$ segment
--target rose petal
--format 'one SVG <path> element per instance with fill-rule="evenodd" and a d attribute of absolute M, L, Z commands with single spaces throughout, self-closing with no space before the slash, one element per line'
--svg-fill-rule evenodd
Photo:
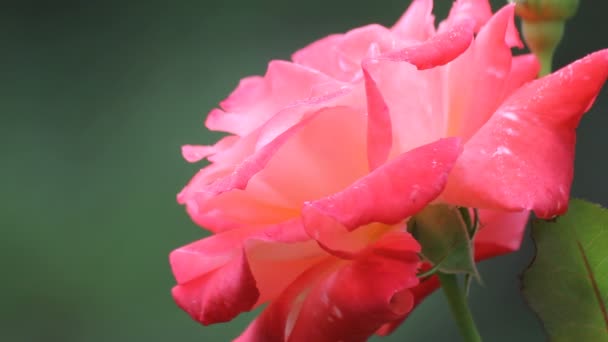
<path fill-rule="evenodd" d="M 183 145 L 181 151 L 182 149 L 182 154 L 184 159 L 189 162 L 194 163 L 199 161 L 216 152 L 216 148 L 213 146 L 191 145 Z"/>
<path fill-rule="evenodd" d="M 230 165 L 219 163 L 216 170 L 215 164 L 201 170 L 177 196 L 178 202 L 186 205 L 188 212 L 194 221 L 210 229 L 215 231 L 213 223 L 208 220 L 215 216 L 207 211 L 210 206 L 209 201 L 218 195 L 236 189 L 244 190 L 251 178 L 263 169 L 279 148 L 293 135 L 307 123 L 306 119 L 296 124 L 269 143 L 258 150 L 254 151 L 239 164 L 230 169 Z M 243 149 L 247 148 L 251 149 L 251 142 L 247 143 L 245 140 L 251 138 L 252 140 L 256 137 L 248 137 L 239 142 Z M 241 148 L 240 145 L 235 148 Z"/>
<path fill-rule="evenodd" d="M 294 53 L 292 57 L 295 63 L 302 64 L 322 72 L 340 81 L 351 82 L 358 78 L 362 77 L 361 68 L 361 61 L 365 58 L 369 56 L 370 50 L 376 49 L 380 53 L 388 51 L 392 49 L 399 43 L 396 36 L 388 29 L 380 25 L 373 24 L 354 29 L 344 34 L 338 35 L 333 35 L 316 42 Z"/>
<path fill-rule="evenodd" d="M 416 307 L 427 297 L 439 288 L 440 286 L 439 280 L 437 276 L 432 276 L 423 280 L 416 286 L 410 289 L 410 291 L 414 298 L 414 306 L 412 310 Z M 390 334 L 402 324 L 412 311 L 409 312 L 395 320 L 387 323 L 381 326 L 375 333 L 381 336 L 386 336 Z"/>
<path fill-rule="evenodd" d="M 481 29 L 474 42 L 464 54 L 447 66 L 448 98 L 448 119 L 447 136 L 460 136 L 466 141 L 484 124 L 496 109 L 504 98 L 504 89 L 511 67 L 512 56 L 510 47 L 504 43 L 508 25 L 514 20 L 514 6 L 505 6 L 490 19 Z"/>
<path fill-rule="evenodd" d="M 534 54 L 526 54 L 513 57 L 511 65 L 511 70 L 505 86 L 505 93 L 507 97 L 526 83 L 527 83 L 535 79 L 540 70 L 540 64 Z"/>
<path fill-rule="evenodd" d="M 251 310 L 258 299 L 259 294 L 245 255 L 241 253 L 240 257 L 236 257 L 219 269 L 209 273 L 204 276 L 176 285 L 172 291 L 175 302 L 194 319 L 205 325 L 214 323 L 230 321 L 240 313 Z"/>
<path fill-rule="evenodd" d="M 507 99 L 487 123 L 466 143 L 464 152 L 451 173 L 444 197 L 446 201 L 469 207 L 502 209 L 515 211 L 532 209 L 541 218 L 548 218 L 564 213 L 567 208 L 573 172 L 575 129 L 580 119 L 597 95 L 608 75 L 608 50 L 602 50 L 586 57 L 550 75 L 526 84 Z"/>
<path fill-rule="evenodd" d="M 251 180 L 251 186 L 265 187 L 277 197 L 281 199 L 282 205 L 287 208 L 292 208 L 298 211 L 294 215 L 298 215 L 303 202 L 324 197 L 345 187 L 368 172 L 365 142 L 365 129 L 366 119 L 365 112 L 348 107 L 335 106 L 315 112 L 298 131 L 291 136 L 269 161 L 265 168 Z"/>
<path fill-rule="evenodd" d="M 221 139 L 215 144 L 211 146 L 195 145 L 182 145 L 182 155 L 185 160 L 191 163 L 197 162 L 207 157 L 212 162 L 214 154 L 220 153 L 232 147 L 237 142 L 238 138 L 234 136 L 228 136 Z"/>
<path fill-rule="evenodd" d="M 341 191 L 322 199 L 305 203 L 302 213 L 304 226 L 309 235 L 327 249 L 336 251 L 341 255 L 358 252 L 359 244 L 352 244 L 348 237 L 348 232 L 375 222 L 389 224 L 396 224 L 418 211 L 430 202 L 442 191 L 448 174 L 461 151 L 459 139 L 450 137 L 416 149 L 403 154 L 372 172 Z"/>
<path fill-rule="evenodd" d="M 345 264 L 332 260 L 319 264 L 304 274 L 261 314 L 236 341 L 242 342 L 259 341 L 339 341 L 364 341 L 381 325 L 403 315 L 412 308 L 413 299 L 408 289 L 419 283 L 416 274 L 419 262 L 417 254 L 420 250 L 420 245 L 407 233 L 396 233 L 385 237 L 352 262 Z"/>
<path fill-rule="evenodd" d="M 451 27 L 447 31 L 419 44 L 384 54 L 375 58 L 369 58 L 363 62 L 366 78 L 367 97 L 369 108 L 369 136 L 368 147 L 371 169 L 377 167 L 386 157 L 388 146 L 393 148 L 388 154 L 393 156 L 436 140 L 442 136 L 444 105 L 439 95 L 443 90 L 440 70 L 429 70 L 453 60 L 466 50 L 473 38 L 472 22 L 462 22 Z M 390 134 L 386 133 L 390 125 L 393 140 L 389 143 Z M 386 111 L 391 115 L 386 118 Z M 429 71 L 422 72 L 416 69 Z"/>
<path fill-rule="evenodd" d="M 206 121 L 206 126 L 212 130 L 229 132 L 240 136 L 244 136 L 252 132 L 284 107 L 307 98 L 318 96 L 319 89 L 315 89 L 320 85 L 332 83 L 334 89 L 340 86 L 334 80 L 315 70 L 293 63 L 275 60 L 270 62 L 266 74 L 263 78 L 259 77 L 251 77 L 243 79 L 233 93 L 220 104 L 224 111 L 216 109 L 209 114 Z"/>
<path fill-rule="evenodd" d="M 440 23 L 439 28 L 440 32 L 446 28 L 446 27 L 462 20 L 467 20 L 471 19 L 474 20 L 474 29 L 477 33 L 483 25 L 487 22 L 492 15 L 491 5 L 488 0 L 455 0 L 451 8 L 447 19 Z"/>
<path fill-rule="evenodd" d="M 487 210 L 479 210 L 480 222 L 480 229 L 475 237 L 475 260 L 482 260 L 516 251 L 517 251 L 521 245 L 525 229 L 530 215 L 530 211 L 510 212 Z"/>
<path fill-rule="evenodd" d="M 474 22 L 470 20 L 463 20 L 450 26 L 445 31 L 435 35 L 425 42 L 401 49 L 391 51 L 383 54 L 379 57 L 373 59 L 397 62 L 407 62 L 415 66 L 421 70 L 427 69 L 446 64 L 454 59 L 466 50 L 472 41 Z"/>
<path fill-rule="evenodd" d="M 291 220 L 260 228 L 248 228 L 234 229 L 207 237 L 176 249 L 170 255 L 170 262 L 175 279 L 179 284 L 186 283 L 209 273 L 225 265 L 241 254 L 242 249 L 250 241 L 269 241 L 275 243 L 283 243 L 288 244 L 309 241 L 308 236 L 304 230 L 300 219 L 296 218 Z"/>
<path fill-rule="evenodd" d="M 183 284 L 205 276 L 219 268 L 229 263 L 238 256 L 242 254 L 242 247 L 241 243 L 243 239 L 252 234 L 251 230 L 241 229 L 237 229 L 220 234 L 216 234 L 181 247 L 170 253 L 170 264 L 175 278 L 178 284 Z"/>
<path fill-rule="evenodd" d="M 281 295 L 270 303 L 264 310 L 247 328 L 234 342 L 284 342 L 289 340 L 289 336 L 292 330 L 304 300 L 309 292 L 311 287 L 323 279 L 326 275 L 337 268 L 336 259 L 328 259 L 322 261 L 311 267 L 297 278 Z"/>
<path fill-rule="evenodd" d="M 389 110 L 374 80 L 364 68 L 366 94 L 368 109 L 367 142 L 368 163 L 370 170 L 374 170 L 386 161 L 392 148 L 392 128 Z"/>
<path fill-rule="evenodd" d="M 170 262 L 174 276 L 178 284 L 172 291 L 176 302 L 196 320 L 204 324 L 208 324 L 230 320 L 243 311 L 248 311 L 258 304 L 278 296 L 285 287 L 311 265 L 327 255 L 318 246 L 315 242 L 310 240 L 303 229 L 300 218 L 261 228 L 234 229 L 210 236 L 177 249 L 170 254 Z M 276 270 L 281 270 L 278 278 Z M 236 299 L 226 298 L 234 295 Z"/>
<path fill-rule="evenodd" d="M 419 261 L 417 253 L 420 247 L 408 233 L 389 234 L 373 246 L 370 250 L 332 274 L 312 289 L 304 301 L 289 339 L 295 341 L 305 340 L 316 341 L 365 341 L 382 325 L 403 315 L 411 310 L 415 301 L 409 289 L 418 284 L 417 272 Z"/>
<path fill-rule="evenodd" d="M 439 25 L 439 29 L 440 33 L 443 30 L 449 25 L 464 19 L 473 19 L 475 22 L 475 32 L 479 32 L 492 16 L 492 12 L 490 2 L 487 0 L 459 0 L 454 2 L 447 19 Z M 507 46 L 523 48 L 524 46 L 521 40 L 514 20 L 511 20 L 508 24 L 504 37 L 504 41 Z M 504 7 L 514 7 L 514 4 L 508 4 Z"/>
<path fill-rule="evenodd" d="M 425 41 L 435 33 L 434 20 L 436 19 L 432 13 L 433 5 L 433 0 L 413 0 L 407 10 L 391 29 L 392 31 L 402 39 L 417 41 Z"/>

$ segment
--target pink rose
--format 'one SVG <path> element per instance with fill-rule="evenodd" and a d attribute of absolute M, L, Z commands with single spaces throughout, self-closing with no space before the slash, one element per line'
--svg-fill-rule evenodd
<path fill-rule="evenodd" d="M 549 76 L 533 81 L 540 67 L 532 55 L 512 56 L 511 47 L 522 46 L 513 22 L 513 6 L 509 4 L 492 16 L 488 1 L 456 0 L 448 18 L 435 29 L 431 0 L 418 0 L 391 29 L 374 24 L 322 39 L 293 54 L 293 62 L 272 61 L 265 76 L 244 78 L 234 92 L 207 117 L 206 127 L 231 134 L 212 146 L 183 146 L 184 157 L 193 163 L 206 157 L 210 161 L 177 196 L 194 221 L 214 234 L 171 252 L 170 261 L 177 283 L 172 292 L 177 304 L 203 325 L 227 321 L 264 303 L 269 305 L 237 340 L 241 341 L 361 341 L 376 333 L 387 334 L 406 317 L 413 307 L 438 286 L 434 276 L 422 282 L 416 276 L 420 268 L 419 245 L 406 230 L 406 220 L 430 203 L 440 202 L 480 209 L 481 228 L 474 241 L 477 260 L 518 250 L 530 210 L 545 219 L 566 211 L 573 171 L 575 128 L 608 76 L 608 49 L 594 53 Z"/>

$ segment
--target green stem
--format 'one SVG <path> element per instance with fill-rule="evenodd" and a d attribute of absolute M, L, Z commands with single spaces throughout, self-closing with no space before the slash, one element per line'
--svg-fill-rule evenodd
<path fill-rule="evenodd" d="M 564 21 L 524 21 L 522 23 L 522 29 L 525 41 L 530 49 L 537 57 L 541 65 L 541 69 L 539 75 L 541 77 L 551 73 L 554 53 L 562 38 L 564 33 L 565 25 Z"/>
<path fill-rule="evenodd" d="M 438 275 L 445 295 L 449 304 L 453 316 L 456 322 L 462 336 L 465 342 L 480 342 L 482 341 L 476 327 L 471 313 L 467 304 L 464 291 L 461 290 L 458 284 L 457 276 L 452 274 L 447 274 L 439 272 Z"/>
<path fill-rule="evenodd" d="M 552 72 L 553 56 L 553 51 L 549 54 L 541 54 L 537 55 L 538 58 L 541 65 L 541 68 L 538 76 L 541 77 L 548 75 Z"/>

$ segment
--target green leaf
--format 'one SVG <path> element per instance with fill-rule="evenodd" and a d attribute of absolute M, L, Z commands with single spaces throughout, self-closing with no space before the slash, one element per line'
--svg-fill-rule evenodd
<path fill-rule="evenodd" d="M 434 265 L 438 265 L 439 271 L 446 273 L 464 273 L 471 274 L 478 277 L 478 273 L 475 265 L 472 245 L 466 225 L 458 209 L 458 208 L 442 204 L 429 206 L 409 220 L 408 225 L 408 229 L 413 236 L 418 240 L 422 247 L 422 255 Z"/>
<path fill-rule="evenodd" d="M 553 222 L 537 220 L 533 225 L 532 235 L 536 245 L 537 253 L 534 261 L 523 277 L 523 292 L 533 310 L 537 312 L 543 322 L 551 341 L 590 341 L 597 342 L 608 341 L 608 315 L 606 310 L 608 299 L 608 210 L 581 200 L 572 200 L 567 214 Z"/>

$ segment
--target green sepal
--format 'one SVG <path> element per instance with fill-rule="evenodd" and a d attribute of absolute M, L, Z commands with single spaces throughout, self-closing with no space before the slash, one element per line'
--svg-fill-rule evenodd
<path fill-rule="evenodd" d="M 408 221 L 408 231 L 418 240 L 422 247 L 422 256 L 433 265 L 438 266 L 438 270 L 442 272 L 451 274 L 460 273 L 470 274 L 479 280 L 479 275 L 475 264 L 473 246 L 468 228 L 458 208 L 442 204 L 428 206 Z"/>

